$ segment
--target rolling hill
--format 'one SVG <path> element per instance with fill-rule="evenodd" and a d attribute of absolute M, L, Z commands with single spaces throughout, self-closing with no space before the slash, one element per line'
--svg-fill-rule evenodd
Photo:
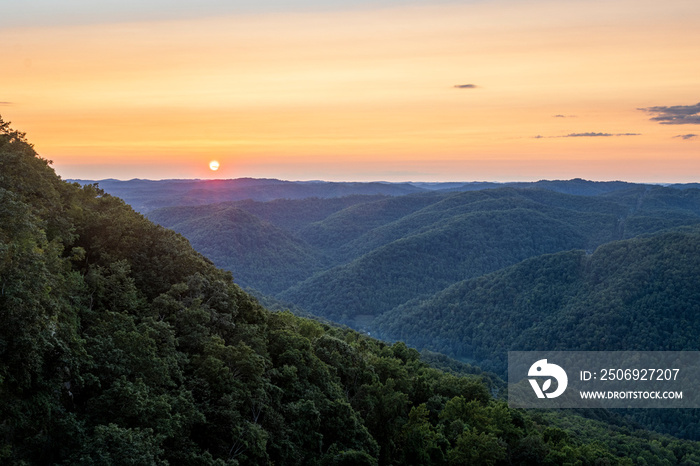
<path fill-rule="evenodd" d="M 605 243 L 680 226 L 700 223 L 700 191 L 695 189 L 680 190 L 655 186 L 624 186 L 620 189 L 593 196 L 574 195 L 533 188 L 502 188 L 463 192 L 433 192 L 387 197 L 287 200 L 267 202 L 243 201 L 198 207 L 174 207 L 151 212 L 148 217 L 181 233 L 218 265 L 233 271 L 242 284 L 295 304 L 315 314 L 372 331 L 372 319 L 417 298 L 426 299 L 455 283 L 496 271 L 532 257 L 575 249 L 592 251 Z"/>
<path fill-rule="evenodd" d="M 404 340 L 418 347 L 426 347 L 467 360 L 478 360 L 483 367 L 504 374 L 507 350 L 642 350 L 653 351 L 676 350 L 697 350 L 699 344 L 696 335 L 700 334 L 700 227 L 688 227 L 651 235 L 607 243 L 591 254 L 577 250 L 535 257 L 499 271 L 455 284 L 426 300 L 411 302 L 379 317 L 375 323 L 379 332 L 384 338 Z"/>
<path fill-rule="evenodd" d="M 581 195 L 597 195 L 639 185 L 619 181 L 607 182 L 596 182 L 579 179 L 563 181 L 559 180 L 548 181 L 499 183 L 483 182 L 437 182 L 433 183 L 419 182 L 341 182 L 315 181 L 291 181 L 271 179 L 239 178 L 235 179 L 209 180 L 189 179 L 154 180 L 139 179 L 125 180 L 110 179 L 96 180 L 68 180 L 82 185 L 97 184 L 106 192 L 123 199 L 139 212 L 144 214 L 161 207 L 202 205 L 222 202 L 244 200 L 270 201 L 277 199 L 303 199 L 314 198 L 329 199 L 357 195 L 379 195 L 400 196 L 413 193 L 436 191 L 447 192 L 472 191 L 502 187 L 531 188 L 539 188 L 557 192 Z M 693 185 L 674 185 L 679 188 Z"/>

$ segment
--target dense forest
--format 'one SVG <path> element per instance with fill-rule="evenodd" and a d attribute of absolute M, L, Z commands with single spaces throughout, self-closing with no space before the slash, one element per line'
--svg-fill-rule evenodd
<path fill-rule="evenodd" d="M 608 190 L 596 195 L 574 195 L 539 188 L 547 185 L 542 182 L 535 188 L 503 188 L 461 192 L 431 192 L 388 197 L 353 196 L 348 198 L 229 202 L 196 207 L 172 207 L 149 212 L 149 218 L 186 236 L 197 250 L 203 252 L 218 265 L 235 272 L 238 283 L 299 306 L 315 314 L 365 330 L 380 330 L 374 319 L 388 312 L 395 317 L 419 300 L 427 300 L 455 284 L 512 266 L 530 258 L 570 250 L 593 251 L 604 244 L 683 226 L 700 224 L 700 190 L 641 185 L 603 184 Z M 580 191 L 582 182 L 572 179 L 569 191 Z M 562 182 L 554 186 L 562 192 L 567 184 Z"/>
<path fill-rule="evenodd" d="M 533 258 L 497 272 L 456 284 L 428 300 L 414 302 L 377 318 L 377 328 L 388 337 L 405 339 L 416 346 L 434 346 L 437 350 L 463 358 L 479 360 L 484 367 L 501 373 L 505 372 L 506 352 L 510 350 L 640 350 L 653 351 L 676 350 L 699 350 L 697 336 L 700 332 L 700 271 L 697 260 L 700 255 L 700 227 L 694 226 L 605 244 L 591 254 L 581 251 L 570 251 Z"/>
<path fill-rule="evenodd" d="M 700 444 L 637 429 L 633 425 L 590 420 L 564 413 L 532 413 L 509 409 L 500 396 L 501 383 L 493 376 L 438 355 L 421 356 L 401 342 L 389 345 L 351 330 L 265 309 L 233 282 L 231 273 L 217 268 L 193 249 L 182 236 L 148 221 L 123 202 L 92 185 L 81 186 L 62 181 L 19 132 L 0 120 L 0 460 L 4 464 L 153 465 L 317 464 L 322 465 L 433 464 L 700 464 Z"/>

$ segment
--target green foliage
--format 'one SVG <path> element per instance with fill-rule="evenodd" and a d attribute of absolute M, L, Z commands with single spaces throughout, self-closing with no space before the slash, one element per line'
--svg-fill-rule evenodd
<path fill-rule="evenodd" d="M 236 271 L 236 280 L 243 286 L 254 286 L 267 293 L 275 293 L 284 290 L 298 281 L 311 275 L 314 271 L 321 270 L 327 261 L 324 255 L 290 233 L 254 215 L 231 204 L 217 204 L 212 206 L 198 207 L 166 208 L 151 213 L 149 217 L 185 235 L 196 249 L 211 259 L 219 266 Z"/>
<path fill-rule="evenodd" d="M 571 251 L 534 258 L 498 272 L 456 284 L 428 300 L 403 306 L 376 319 L 384 337 L 403 339 L 414 346 L 425 347 L 461 358 L 478 361 L 487 368 L 504 374 L 506 352 L 510 350 L 685 350 L 698 349 L 696 336 L 700 331 L 700 324 L 696 317 L 700 309 L 700 291 L 696 285 L 700 279 L 696 259 L 700 253 L 700 230 L 694 227 L 609 243 L 588 254 L 583 251 Z"/>
<path fill-rule="evenodd" d="M 115 424 L 111 423 L 107 425 L 99 425 L 94 428 L 94 433 L 88 439 L 79 453 L 71 460 L 72 464 L 81 465 L 109 466 L 114 465 L 131 465 L 135 466 L 147 464 L 156 465 L 165 465 L 169 463 L 161 459 L 163 452 L 158 444 L 158 440 L 150 429 L 137 429 L 121 428 Z"/>

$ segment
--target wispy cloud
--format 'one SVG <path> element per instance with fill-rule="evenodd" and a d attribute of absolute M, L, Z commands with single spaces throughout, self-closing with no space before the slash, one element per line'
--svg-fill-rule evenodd
<path fill-rule="evenodd" d="M 12 105 L 12 102 L 6 101 L 0 101 L 0 106 L 7 106 Z"/>
<path fill-rule="evenodd" d="M 474 89 L 478 87 L 477 85 L 473 84 L 458 84 L 460 85 L 455 85 L 452 87 L 459 89 Z"/>
<path fill-rule="evenodd" d="M 558 115 L 553 115 L 554 118 L 572 118 L 576 117 L 576 115 L 572 115 L 556 114 Z"/>
<path fill-rule="evenodd" d="M 693 139 L 698 138 L 698 134 L 686 134 L 682 135 L 678 135 L 673 137 L 675 138 L 679 138 L 685 140 L 689 140 Z"/>
<path fill-rule="evenodd" d="M 657 106 L 637 109 L 656 115 L 649 120 L 653 121 L 657 121 L 663 124 L 700 124 L 700 103 L 693 105 L 661 106 Z"/>
<path fill-rule="evenodd" d="M 642 133 L 614 133 L 592 132 L 584 132 L 582 133 L 571 133 L 566 135 L 554 136 L 546 136 L 538 135 L 533 137 L 534 139 L 551 138 L 569 138 L 592 137 L 609 137 L 632 136 L 638 136 Z"/>
<path fill-rule="evenodd" d="M 628 136 L 635 136 L 642 135 L 639 133 L 614 133 L 592 132 L 586 132 L 582 133 L 572 133 L 562 136 L 557 137 L 607 137 Z"/>

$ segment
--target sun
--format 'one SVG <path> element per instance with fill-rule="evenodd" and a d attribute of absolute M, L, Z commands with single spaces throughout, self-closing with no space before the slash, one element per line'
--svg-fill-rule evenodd
<path fill-rule="evenodd" d="M 212 171 L 216 171 L 218 170 L 220 165 L 218 161 L 214 160 L 209 163 L 209 167 Z"/>

